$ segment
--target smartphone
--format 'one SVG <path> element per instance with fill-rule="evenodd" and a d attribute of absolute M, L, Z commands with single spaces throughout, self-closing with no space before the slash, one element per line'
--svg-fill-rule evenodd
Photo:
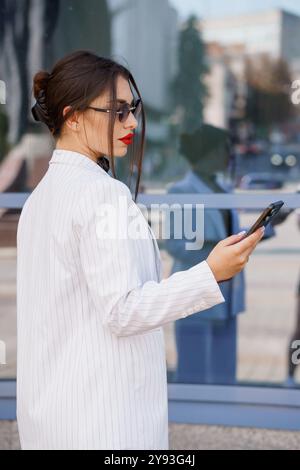
<path fill-rule="evenodd" d="M 271 203 L 262 213 L 257 220 L 253 225 L 247 232 L 244 237 L 246 237 L 252 234 L 259 228 L 263 226 L 267 226 L 274 216 L 277 214 L 284 204 L 284 202 L 282 201 L 276 201 L 278 202 Z"/>

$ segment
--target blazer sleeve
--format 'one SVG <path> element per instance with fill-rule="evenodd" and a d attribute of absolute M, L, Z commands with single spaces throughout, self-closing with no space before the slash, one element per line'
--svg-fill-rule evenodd
<path fill-rule="evenodd" d="M 77 207 L 77 216 L 76 223 L 79 227 L 79 243 L 80 259 L 86 284 L 95 307 L 99 313 L 102 323 L 118 336 L 128 336 L 141 333 L 161 326 L 167 323 L 207 309 L 225 301 L 218 284 L 206 260 L 185 271 L 177 272 L 169 277 L 158 282 L 152 280 L 142 283 L 140 268 L 141 261 L 138 257 L 133 245 L 138 242 L 131 236 L 121 237 L 119 230 L 123 230 L 126 223 L 126 217 L 124 209 L 133 203 L 131 194 L 128 187 L 118 180 L 101 178 L 89 185 Z M 114 229 L 108 232 L 107 227 Z"/>

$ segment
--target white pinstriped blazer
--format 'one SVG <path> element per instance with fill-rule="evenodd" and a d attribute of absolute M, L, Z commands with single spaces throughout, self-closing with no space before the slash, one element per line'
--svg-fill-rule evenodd
<path fill-rule="evenodd" d="M 168 410 L 165 348 L 162 325 L 211 307 L 225 300 L 206 261 L 185 271 L 175 273 L 167 279 L 161 280 L 161 263 L 158 246 L 152 231 L 126 185 L 112 177 L 93 161 L 81 153 L 55 149 L 51 158 L 48 171 L 26 201 L 18 224 L 17 243 L 18 256 L 17 274 L 18 353 L 17 374 L 17 416 L 22 449 L 168 449 Z M 148 234 L 145 239 L 106 239 L 99 237 L 98 210 L 106 203 L 118 209 L 121 196 Z"/>

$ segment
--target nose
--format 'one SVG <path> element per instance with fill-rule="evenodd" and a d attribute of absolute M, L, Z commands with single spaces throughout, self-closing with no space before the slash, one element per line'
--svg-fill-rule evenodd
<path fill-rule="evenodd" d="M 124 128 L 127 129 L 133 129 L 137 128 L 138 124 L 138 122 L 133 113 L 130 113 L 125 123 L 124 124 Z"/>

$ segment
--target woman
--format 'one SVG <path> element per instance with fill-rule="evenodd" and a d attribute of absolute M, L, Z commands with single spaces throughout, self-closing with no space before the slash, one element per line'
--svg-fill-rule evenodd
<path fill-rule="evenodd" d="M 261 231 L 242 241 L 242 235 L 235 235 L 219 243 L 205 261 L 185 271 L 177 273 L 161 281 L 161 263 L 157 244 L 152 232 L 126 185 L 108 174 L 108 155 L 114 170 L 114 157 L 125 157 L 137 126 L 139 109 L 142 114 L 141 144 L 136 153 L 139 175 L 136 188 L 137 196 L 143 151 L 145 120 L 142 102 L 136 102 L 131 89 L 141 98 L 133 77 L 127 69 L 111 60 L 99 57 L 88 51 L 77 51 L 62 59 L 55 65 L 51 73 L 40 72 L 34 76 L 34 95 L 37 101 L 33 109 L 34 118 L 46 124 L 54 136 L 56 144 L 46 174 L 26 201 L 20 217 L 17 239 L 18 253 L 17 295 L 18 327 L 18 384 L 17 415 L 22 449 L 168 449 L 168 412 L 165 351 L 162 325 L 225 301 L 217 283 L 240 272 L 262 235 Z"/>

